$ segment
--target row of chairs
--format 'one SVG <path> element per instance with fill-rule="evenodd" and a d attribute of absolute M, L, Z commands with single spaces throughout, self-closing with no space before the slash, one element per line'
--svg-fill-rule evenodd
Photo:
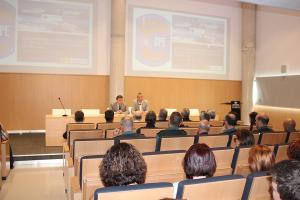
<path fill-rule="evenodd" d="M 260 172 L 258 173 L 254 173 L 245 178 L 239 175 L 234 175 L 214 177 L 203 179 L 189 180 L 185 180 L 178 183 L 178 187 L 176 193 L 176 199 L 184 199 L 195 200 L 201 198 L 209 200 L 220 199 L 240 199 L 244 200 L 253 199 L 258 199 L 271 200 L 272 198 L 270 190 L 271 176 L 264 172 Z M 134 199 L 142 199 L 146 197 L 150 200 L 154 200 L 166 198 L 172 198 L 174 193 L 174 188 L 172 183 L 163 182 L 159 183 L 152 183 L 137 185 L 121 186 L 102 188 L 97 189 L 94 193 L 94 200 L 119 199 L 119 200 Z"/>
<path fill-rule="evenodd" d="M 143 156 L 147 165 L 147 174 L 146 181 L 147 183 L 164 182 L 176 182 L 184 179 L 184 174 L 182 166 L 182 161 L 186 151 L 178 150 L 177 151 L 153 152 L 143 153 Z M 74 175 L 71 179 L 71 199 L 88 199 L 92 196 L 95 189 L 102 186 L 99 176 L 99 166 L 102 160 L 103 156 L 99 155 L 94 155 L 90 156 L 84 156 L 79 158 Z M 249 175 L 250 171 L 248 161 L 250 147 L 243 148 L 216 148 L 212 149 L 216 158 L 217 168 L 215 176 L 229 175 L 234 174 L 240 174 L 245 176 Z M 286 152 L 287 145 L 277 145 L 275 146 L 270 146 L 276 156 L 276 161 L 287 159 Z"/>

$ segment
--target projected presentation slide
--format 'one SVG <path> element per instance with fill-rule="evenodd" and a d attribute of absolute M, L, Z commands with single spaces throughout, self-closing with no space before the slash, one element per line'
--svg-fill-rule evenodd
<path fill-rule="evenodd" d="M 53 67 L 90 68 L 92 65 L 92 5 L 85 3 L 78 3 L 70 1 L 65 1 L 45 0 L 41 1 L 37 0 L 0 0 L 0 65 L 28 66 Z"/>
<path fill-rule="evenodd" d="M 132 37 L 130 65 L 133 72 L 140 72 L 138 71 L 149 72 L 189 73 L 212 74 L 226 74 L 227 56 L 227 19 L 223 18 L 212 17 L 188 14 L 184 13 L 133 7 L 132 12 Z"/>

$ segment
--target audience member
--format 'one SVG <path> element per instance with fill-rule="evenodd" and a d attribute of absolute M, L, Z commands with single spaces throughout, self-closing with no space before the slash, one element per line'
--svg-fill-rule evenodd
<path fill-rule="evenodd" d="M 100 165 L 100 177 L 102 182 L 105 187 L 114 186 L 128 185 L 133 184 L 144 184 L 146 177 L 147 167 L 145 162 L 142 156 L 139 152 L 133 145 L 125 143 L 120 143 L 111 147 L 106 153 Z"/>
<path fill-rule="evenodd" d="M 82 123 L 83 122 L 85 118 L 84 117 L 84 113 L 81 111 L 76 111 L 74 117 L 75 122 L 78 123 Z M 67 129 L 63 134 L 63 138 L 66 139 L 67 139 L 67 133 L 68 135 L 67 131 Z"/>
<path fill-rule="evenodd" d="M 190 117 L 190 112 L 189 108 L 183 108 L 182 112 L 181 110 L 181 116 L 182 114 L 183 121 L 191 121 L 189 117 Z"/>
<path fill-rule="evenodd" d="M 161 122 L 166 121 L 167 121 L 168 112 L 167 111 L 165 108 L 161 108 L 163 109 L 160 109 L 158 119 L 157 121 L 163 121 Z"/>
<path fill-rule="evenodd" d="M 259 113 L 256 117 L 256 122 L 257 132 L 260 133 L 269 133 L 274 131 L 269 127 L 268 128 L 269 119 L 268 115 L 264 113 L 260 114 Z"/>
<path fill-rule="evenodd" d="M 236 124 L 236 116 L 233 114 L 228 114 L 225 116 L 224 125 L 224 129 L 223 133 L 231 136 L 235 134 L 236 134 L 237 129 L 235 128 Z"/>
<path fill-rule="evenodd" d="M 134 122 L 141 122 L 142 118 L 142 113 L 140 112 L 136 112 L 133 114 L 133 118 Z"/>
<path fill-rule="evenodd" d="M 210 117 L 211 122 L 212 121 L 216 119 L 216 112 L 213 110 L 208 110 L 207 113 Z"/>
<path fill-rule="evenodd" d="M 294 132 L 296 132 L 296 121 L 294 119 L 288 118 L 290 119 L 286 119 L 283 123 L 283 127 L 285 132 L 289 134 L 289 133 Z"/>
<path fill-rule="evenodd" d="M 268 146 L 264 145 L 256 145 L 252 147 L 249 152 L 249 159 L 248 161 L 251 172 L 268 171 L 270 170 L 273 165 L 275 161 L 275 158 L 273 152 Z"/>
<path fill-rule="evenodd" d="M 209 121 L 208 121 L 205 119 L 200 121 L 197 134 L 200 135 L 208 135 L 210 128 L 210 126 Z"/>
<path fill-rule="evenodd" d="M 113 123 L 114 118 L 114 114 L 113 110 L 106 110 L 105 113 L 105 117 L 106 123 Z"/>
<path fill-rule="evenodd" d="M 250 127 L 250 131 L 253 131 L 253 128 L 256 124 L 256 117 L 258 113 L 254 111 L 250 113 L 249 114 Z"/>
<path fill-rule="evenodd" d="M 206 113 L 208 112 L 202 111 L 201 111 L 200 115 L 199 118 L 200 116 L 200 121 L 206 119 L 204 120 L 210 121 L 211 117 L 210 119 L 210 114 Z"/>
<path fill-rule="evenodd" d="M 144 95 L 140 92 L 137 94 L 137 98 L 138 99 L 134 100 L 132 108 L 133 113 L 138 112 L 138 113 L 142 113 L 142 114 L 148 111 L 149 109 L 148 101 L 144 99 Z"/>
<path fill-rule="evenodd" d="M 236 135 L 236 139 L 235 137 L 234 141 L 237 147 L 250 146 L 251 146 L 255 144 L 255 139 L 251 131 L 250 131 L 246 129 L 239 129 L 241 130 L 237 130 Z"/>
<path fill-rule="evenodd" d="M 126 116 L 122 118 L 120 123 L 121 125 L 121 129 L 116 129 L 114 133 L 114 135 L 118 135 L 113 138 L 115 139 L 124 139 L 145 138 L 145 136 L 144 135 L 133 132 L 133 121 L 132 117 L 128 116 Z"/>
<path fill-rule="evenodd" d="M 300 161 L 296 160 L 285 160 L 273 165 L 275 166 L 271 169 L 272 179 L 273 199 L 276 200 L 300 200 Z"/>
<path fill-rule="evenodd" d="M 128 108 L 124 103 L 124 99 L 122 95 L 118 95 L 116 98 L 116 102 L 115 102 L 110 105 L 110 109 L 119 114 L 122 113 L 128 113 Z"/>
<path fill-rule="evenodd" d="M 156 113 L 154 111 L 151 111 L 147 112 L 147 113 L 145 117 L 146 126 L 144 127 L 138 128 L 136 131 L 136 133 L 140 133 L 141 131 L 141 129 L 146 129 L 144 128 L 148 129 L 146 128 L 150 129 L 157 128 L 155 127 L 156 119 Z"/>
<path fill-rule="evenodd" d="M 295 140 L 290 143 L 287 150 L 287 154 L 289 158 L 290 159 L 299 160 L 300 162 L 300 139 L 296 140 Z"/>
<path fill-rule="evenodd" d="M 184 136 L 188 134 L 183 130 L 180 130 L 179 128 L 182 122 L 182 117 L 180 113 L 178 112 L 173 112 L 170 117 L 169 122 L 169 128 L 166 129 L 161 131 L 157 134 L 158 137 L 169 136 Z"/>

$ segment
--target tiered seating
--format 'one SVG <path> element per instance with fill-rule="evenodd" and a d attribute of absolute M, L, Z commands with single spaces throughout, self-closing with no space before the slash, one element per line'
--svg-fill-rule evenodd
<path fill-rule="evenodd" d="M 275 146 L 275 150 L 273 151 L 276 151 L 276 156 L 275 158 L 276 162 L 279 162 L 283 160 L 287 160 L 288 159 L 287 152 L 288 146 L 287 144 L 283 144 L 281 145 L 277 145 Z"/>
<path fill-rule="evenodd" d="M 133 145 L 138 149 L 140 153 L 149 152 L 153 152 L 155 151 L 156 143 L 156 138 L 144 138 L 140 139 L 124 139 L 116 141 L 118 143 L 123 142 L 128 143 Z"/>
<path fill-rule="evenodd" d="M 204 143 L 208 145 L 208 146 L 212 148 L 219 147 L 227 147 L 228 139 L 229 139 L 228 135 L 210 135 L 206 136 L 200 136 L 195 139 L 198 140 L 198 143 Z"/>
<path fill-rule="evenodd" d="M 156 145 L 156 151 L 161 151 L 178 150 L 188 150 L 190 146 L 194 144 L 194 142 L 195 138 L 192 136 L 183 136 L 181 137 L 164 137 L 158 138 Z"/>
<path fill-rule="evenodd" d="M 287 134 L 285 133 L 263 133 L 265 134 L 260 134 L 258 144 L 262 144 L 263 145 L 265 144 L 272 145 L 285 143 L 287 136 Z"/>

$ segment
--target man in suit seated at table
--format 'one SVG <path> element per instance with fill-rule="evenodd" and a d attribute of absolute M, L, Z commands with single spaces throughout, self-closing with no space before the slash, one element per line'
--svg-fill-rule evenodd
<path fill-rule="evenodd" d="M 268 126 L 269 120 L 269 116 L 267 114 L 263 113 L 256 115 L 256 122 L 257 132 L 260 133 L 268 133 L 275 132 L 269 127 Z"/>
<path fill-rule="evenodd" d="M 122 118 L 120 124 L 121 124 L 121 128 L 120 129 L 116 129 L 114 135 L 119 134 L 113 139 L 131 139 L 144 138 L 146 137 L 142 134 L 139 134 L 133 131 L 133 121 L 132 117 L 128 116 L 126 116 Z"/>
<path fill-rule="evenodd" d="M 236 125 L 236 116 L 234 114 L 230 113 L 225 116 L 224 125 L 224 129 L 223 134 L 226 134 L 231 136 L 235 134 L 236 134 L 237 130 L 235 127 Z"/>
<path fill-rule="evenodd" d="M 133 114 L 135 113 L 139 113 L 144 114 L 149 111 L 149 106 L 148 101 L 144 99 L 144 95 L 140 92 L 137 94 L 137 98 L 138 99 L 134 100 L 132 108 L 132 112 Z"/>
<path fill-rule="evenodd" d="M 186 136 L 187 134 L 184 130 L 180 130 L 179 128 L 182 123 L 182 115 L 178 112 L 173 112 L 170 117 L 169 122 L 169 128 L 166 129 L 161 131 L 158 133 L 157 134 L 158 137 L 171 136 Z"/>
<path fill-rule="evenodd" d="M 128 108 L 124 103 L 124 99 L 122 95 L 118 95 L 116 98 L 116 102 L 115 102 L 110 105 L 110 109 L 117 113 L 117 114 L 126 113 L 128 112 Z"/>

